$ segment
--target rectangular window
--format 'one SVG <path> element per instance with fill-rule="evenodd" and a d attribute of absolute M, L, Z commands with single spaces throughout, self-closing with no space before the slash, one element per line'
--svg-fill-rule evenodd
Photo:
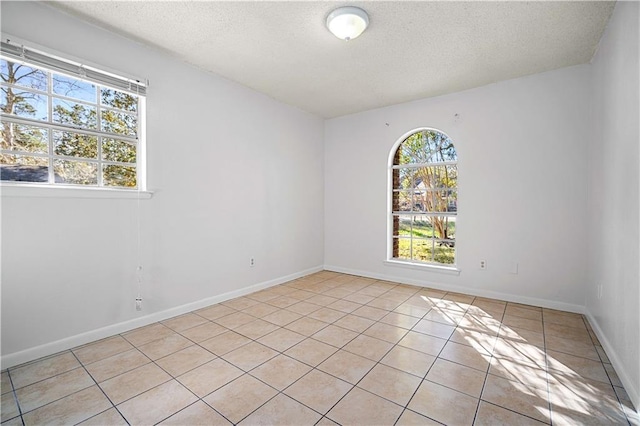
<path fill-rule="evenodd" d="M 87 66 L 2 41 L 0 60 L 0 119 L 0 177 L 3 182 L 24 183 L 36 183 L 46 185 L 144 189 L 143 162 L 144 106 L 146 86 L 137 81 L 121 77 Z"/>

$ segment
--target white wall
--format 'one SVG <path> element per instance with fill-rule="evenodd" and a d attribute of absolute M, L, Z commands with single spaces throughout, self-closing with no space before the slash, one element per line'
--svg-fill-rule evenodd
<path fill-rule="evenodd" d="M 147 101 L 148 187 L 156 193 L 152 199 L 142 201 L 142 245 L 144 272 L 143 313 L 134 311 L 136 254 L 136 200 L 118 199 L 28 198 L 2 197 L 2 344 L 3 368 L 7 367 L 7 360 L 20 361 L 80 341 L 72 338 L 57 345 L 53 342 L 190 303 L 320 267 L 323 261 L 323 120 L 224 79 L 196 69 L 152 49 L 83 22 L 41 4 L 29 2 L 2 2 L 2 31 L 91 62 L 151 80 Z M 249 268 L 249 256 L 256 256 L 256 267 Z M 80 340 L 97 336 L 91 333 Z"/>
<path fill-rule="evenodd" d="M 640 5 L 636 2 L 618 2 L 593 62 L 593 115 L 594 131 L 589 154 L 588 226 L 589 244 L 588 281 L 586 307 L 591 320 L 600 331 L 599 336 L 636 407 L 640 407 L 640 235 L 639 228 L 640 212 L 639 205 L 640 83 L 640 47 L 639 43 Z M 598 297 L 597 285 L 603 285 L 602 298 Z"/>
<path fill-rule="evenodd" d="M 325 124 L 325 265 L 330 269 L 355 272 L 484 295 L 577 311 L 583 308 L 586 261 L 586 161 L 588 136 L 589 67 L 584 65 L 499 83 L 455 94 L 412 102 L 329 120 Z M 392 266 L 383 263 L 386 253 L 387 162 L 392 145 L 405 133 L 421 126 L 437 128 L 451 136 L 458 151 L 459 163 L 459 196 L 457 230 L 457 263 L 462 272 L 457 276 Z M 480 259 L 487 260 L 487 270 L 479 270 Z M 509 273 L 513 262 L 518 263 L 518 274 Z"/>

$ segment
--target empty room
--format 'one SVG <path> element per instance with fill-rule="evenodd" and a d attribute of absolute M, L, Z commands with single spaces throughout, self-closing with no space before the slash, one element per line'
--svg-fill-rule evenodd
<path fill-rule="evenodd" d="M 453 2 L 445 1 L 2 1 L 0 81 L 1 346 L 1 425 L 545 425 L 640 425 L 640 2 L 631 1 Z"/>

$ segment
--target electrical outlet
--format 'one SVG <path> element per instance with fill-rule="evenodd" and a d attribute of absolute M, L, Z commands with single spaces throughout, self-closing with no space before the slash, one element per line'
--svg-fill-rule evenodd
<path fill-rule="evenodd" d="M 482 270 L 486 270 L 487 266 L 487 264 L 485 260 L 480 260 L 479 267 Z"/>
<path fill-rule="evenodd" d="M 249 266 L 252 267 L 256 266 L 255 265 L 255 258 L 253 257 L 251 257 L 249 262 Z"/>
<path fill-rule="evenodd" d="M 142 309 L 142 300 L 141 298 L 137 298 L 136 297 L 135 302 L 136 311 L 141 311 Z"/>

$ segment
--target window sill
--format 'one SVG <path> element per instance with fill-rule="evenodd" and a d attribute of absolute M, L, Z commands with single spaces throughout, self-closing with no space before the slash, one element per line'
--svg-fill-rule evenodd
<path fill-rule="evenodd" d="M 151 199 L 154 193 L 150 191 L 143 191 L 122 189 L 69 187 L 59 186 L 48 186 L 32 184 L 21 184 L 17 185 L 11 184 L 0 184 L 0 193 L 2 197 L 20 197 L 43 198 L 93 198 L 116 199 Z"/>
<path fill-rule="evenodd" d="M 455 267 L 439 266 L 436 265 L 420 264 L 395 260 L 386 260 L 382 262 L 389 266 L 399 267 L 419 270 L 439 273 L 451 275 L 460 275 L 461 270 Z"/>

